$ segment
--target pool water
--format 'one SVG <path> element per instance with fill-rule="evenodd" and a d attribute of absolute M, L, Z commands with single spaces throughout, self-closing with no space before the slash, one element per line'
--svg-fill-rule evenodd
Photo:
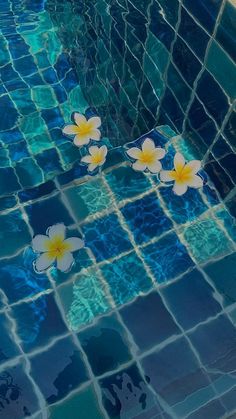
<path fill-rule="evenodd" d="M 43 1 L 0 0 L 0 63 L 2 116 L 0 120 L 0 151 L 1 157 L 0 180 L 0 309 L 1 338 L 0 343 L 0 419 L 19 419 L 30 417 L 37 419 L 96 419 L 109 418 L 168 419 L 172 418 L 211 419 L 235 417 L 236 373 L 236 272 L 236 223 L 220 191 L 204 168 L 197 172 L 204 185 L 200 188 L 189 188 L 181 197 L 173 192 L 173 185 L 160 181 L 160 176 L 147 170 L 141 171 L 134 170 L 134 159 L 129 157 L 129 149 L 142 147 L 146 138 L 151 139 L 156 148 L 165 149 L 165 155 L 160 161 L 164 170 L 172 170 L 176 153 L 182 153 L 188 162 L 199 158 L 199 152 L 188 139 L 166 124 L 155 126 L 150 119 L 143 119 L 142 106 L 134 108 L 141 113 L 142 124 L 136 118 L 137 130 L 121 114 L 112 125 L 109 103 L 99 105 L 87 87 L 96 86 L 82 81 L 87 69 L 81 50 L 79 63 L 69 44 L 69 39 L 76 50 L 75 26 L 80 23 L 80 1 L 72 11 L 75 17 L 69 34 L 56 26 L 56 17 L 66 13 L 62 2 Z M 86 115 L 87 119 L 101 116 L 101 140 L 90 142 L 94 146 L 102 144 L 108 151 L 104 165 L 90 173 L 87 165 L 80 162 L 88 152 L 87 144 L 83 147 L 76 147 L 72 137 L 62 132 L 66 125 L 74 123 L 74 112 Z M 52 228 L 65 230 L 66 238 L 78 240 L 68 269 L 58 269 L 60 257 L 41 270 L 36 267 L 46 245 L 41 242 L 53 238 Z M 57 234 L 56 252 L 61 252 L 61 244 Z M 68 2 L 68 16 L 72 17 L 71 6 L 75 2 Z"/>

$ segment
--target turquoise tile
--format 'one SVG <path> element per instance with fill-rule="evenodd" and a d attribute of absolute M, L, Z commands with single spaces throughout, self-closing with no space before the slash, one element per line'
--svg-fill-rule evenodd
<path fill-rule="evenodd" d="M 0 216 L 0 240 L 3 241 L 4 239 L 4 246 L 1 246 L 0 253 L 0 257 L 12 255 L 21 249 L 25 246 L 30 245 L 31 241 L 31 236 L 27 225 L 23 218 L 22 213 L 18 210 L 16 210 Z"/>
<path fill-rule="evenodd" d="M 151 281 L 148 277 L 142 262 L 134 252 L 133 252 L 128 255 L 116 260 L 111 263 L 108 263 L 103 266 L 102 269 L 103 274 L 109 286 L 110 292 L 113 298 L 117 305 L 120 305 L 133 299 L 138 295 L 151 289 L 153 285 Z"/>
<path fill-rule="evenodd" d="M 68 329 L 76 331 L 78 330 L 83 326 L 92 322 L 94 318 L 110 310 L 111 309 L 107 292 L 95 268 L 90 268 L 75 277 L 74 282 L 60 287 L 58 289 L 59 296 L 65 312 L 67 321 Z"/>
<path fill-rule="evenodd" d="M 96 214 L 104 210 L 109 208 L 112 204 L 110 196 L 108 191 L 107 191 L 102 179 L 97 178 L 97 179 L 87 182 L 77 186 L 73 186 L 70 188 L 63 190 L 68 200 L 74 214 L 75 218 L 79 221 L 86 219 L 89 215 Z"/>

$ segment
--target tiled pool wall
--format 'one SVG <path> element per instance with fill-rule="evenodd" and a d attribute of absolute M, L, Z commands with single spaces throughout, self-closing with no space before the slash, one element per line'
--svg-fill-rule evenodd
<path fill-rule="evenodd" d="M 88 102 L 97 109 L 106 125 L 106 132 L 114 146 L 138 137 L 159 124 L 168 124 L 177 132 L 185 137 L 189 146 L 204 161 L 206 170 L 213 180 L 223 199 L 228 200 L 229 207 L 233 211 L 233 204 L 236 175 L 235 135 L 236 119 L 235 110 L 236 82 L 235 48 L 236 32 L 236 10 L 232 2 L 224 0 L 138 0 L 95 0 L 48 0 L 47 6 L 53 21 L 58 25 L 58 34 L 64 46 L 70 54 L 72 63 L 76 67 L 82 90 Z"/>

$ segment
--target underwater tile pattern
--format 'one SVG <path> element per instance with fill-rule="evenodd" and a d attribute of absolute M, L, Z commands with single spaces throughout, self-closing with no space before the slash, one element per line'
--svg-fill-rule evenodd
<path fill-rule="evenodd" d="M 57 27 L 57 34 L 65 49 L 70 52 L 82 90 L 88 102 L 97 109 L 105 122 L 104 126 L 105 134 L 115 146 L 128 142 L 161 124 L 168 124 L 180 135 L 179 142 L 180 147 L 186 142 L 187 148 L 204 161 L 205 168 L 224 199 L 235 188 L 236 172 L 235 152 L 236 140 L 235 123 L 236 87 L 236 10 L 233 0 L 148 0 L 144 1 L 122 0 L 115 2 L 108 0 L 65 0 L 49 0 L 46 6 L 52 20 Z"/>
<path fill-rule="evenodd" d="M 118 148 L 111 156 L 103 172 L 89 179 L 75 168 L 38 187 L 15 193 L 15 200 L 3 200 L 0 222 L 4 229 L 4 238 L 10 236 L 0 254 L 0 276 L 1 280 L 0 307 L 1 340 L 0 347 L 0 415 L 9 419 L 26 417 L 30 414 L 36 419 L 47 417 L 59 419 L 63 415 L 77 419 L 79 413 L 80 417 L 88 418 L 205 418 L 208 414 L 215 418 L 227 417 L 235 412 L 236 319 L 235 312 L 235 222 L 207 175 L 202 173 L 205 180 L 203 189 L 186 193 L 185 198 L 174 195 L 170 188 L 165 189 L 155 176 L 135 172 Z M 36 273 L 33 267 L 35 256 L 30 246 L 32 236 L 45 233 L 47 226 L 56 222 L 65 222 L 69 237 L 83 237 L 86 246 L 75 254 L 75 264 L 66 275 L 52 267 L 44 273 Z M 148 134 L 158 147 L 169 144 L 171 155 L 175 152 L 175 133 L 165 125 Z M 139 138 L 133 145 L 141 144 Z"/>

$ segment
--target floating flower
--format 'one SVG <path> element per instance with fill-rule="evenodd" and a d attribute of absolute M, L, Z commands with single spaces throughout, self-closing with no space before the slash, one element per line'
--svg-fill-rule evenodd
<path fill-rule="evenodd" d="M 177 195 L 181 196 L 186 192 L 188 187 L 199 188 L 203 186 L 203 181 L 201 177 L 195 174 L 200 170 L 201 166 L 201 162 L 198 160 L 192 160 L 186 164 L 183 155 L 180 153 L 176 153 L 174 159 L 174 170 L 170 171 L 164 171 L 166 170 L 160 172 L 160 177 L 161 181 L 167 182 L 174 181 L 174 185 L 173 190 Z"/>
<path fill-rule="evenodd" d="M 94 146 L 89 147 L 89 155 L 82 157 L 81 162 L 88 164 L 88 171 L 92 172 L 93 171 L 98 167 L 103 165 L 105 163 L 107 152 L 108 151 L 106 146 L 104 145 L 100 147 Z"/>
<path fill-rule="evenodd" d="M 98 117 L 92 117 L 87 120 L 85 116 L 78 113 L 74 113 L 74 119 L 75 125 L 68 125 L 63 128 L 63 133 L 67 135 L 75 135 L 74 140 L 74 144 L 79 147 L 89 143 L 90 140 L 99 141 L 101 137 L 101 133 L 99 129 L 98 129 L 101 125 L 101 119 Z"/>
<path fill-rule="evenodd" d="M 33 238 L 32 243 L 32 247 L 34 251 L 42 254 L 35 260 L 35 267 L 37 271 L 44 271 L 56 261 L 57 263 L 57 267 L 60 271 L 65 272 L 69 270 L 74 261 L 74 259 L 71 253 L 84 247 L 84 242 L 80 238 L 74 237 L 65 239 L 65 228 L 64 224 L 56 224 L 55 226 L 49 227 L 47 231 L 47 235 L 37 235 Z"/>
<path fill-rule="evenodd" d="M 139 171 L 144 171 L 147 169 L 152 173 L 157 173 L 163 168 L 159 160 L 165 156 L 165 150 L 159 147 L 155 147 L 155 143 L 150 138 L 146 138 L 143 143 L 141 149 L 136 147 L 130 148 L 127 152 L 128 156 L 129 156 L 137 161 L 132 164 L 133 169 Z"/>

